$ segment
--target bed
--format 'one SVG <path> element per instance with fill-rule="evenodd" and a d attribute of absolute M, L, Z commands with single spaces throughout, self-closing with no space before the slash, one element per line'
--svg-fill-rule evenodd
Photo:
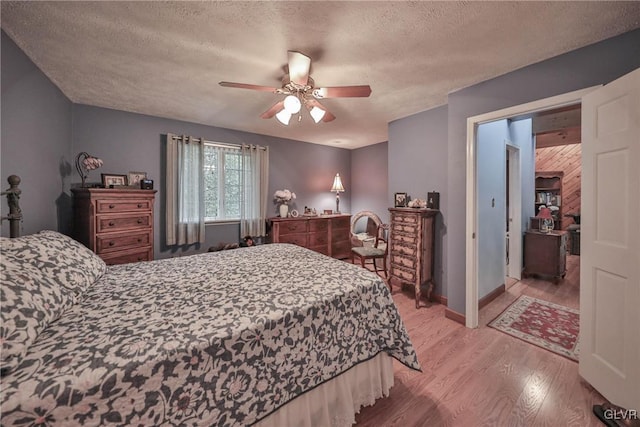
<path fill-rule="evenodd" d="M 274 244 L 161 260 L 106 267 L 101 259 L 76 241 L 50 230 L 14 239 L 1 238 L 0 278 L 2 285 L 2 385 L 1 408 L 3 425 L 222 425 L 226 426 L 353 425 L 358 408 L 386 395 L 393 384 L 392 357 L 413 370 L 421 368 L 385 282 L 376 275 L 361 268 L 294 245 Z"/>

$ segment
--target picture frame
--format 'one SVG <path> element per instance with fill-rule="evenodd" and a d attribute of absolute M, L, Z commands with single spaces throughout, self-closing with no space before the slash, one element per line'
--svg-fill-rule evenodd
<path fill-rule="evenodd" d="M 133 187 L 140 188 L 140 181 L 147 178 L 147 172 L 131 171 L 128 174 L 128 185 Z"/>
<path fill-rule="evenodd" d="M 128 179 L 127 175 L 123 174 L 108 174 L 102 173 L 101 176 L 102 180 L 102 184 L 103 184 L 105 188 L 109 188 L 127 186 L 128 184 Z"/>
<path fill-rule="evenodd" d="M 407 203 L 407 193 L 405 192 L 397 192 L 395 193 L 394 194 L 394 207 L 406 207 Z"/>

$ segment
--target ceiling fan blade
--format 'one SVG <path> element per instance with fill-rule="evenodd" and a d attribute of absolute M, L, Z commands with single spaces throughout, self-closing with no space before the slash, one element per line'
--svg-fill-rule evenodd
<path fill-rule="evenodd" d="M 302 53 L 294 51 L 288 51 L 288 64 L 290 81 L 295 84 L 301 86 L 305 86 L 307 85 L 310 69 L 311 59 Z"/>
<path fill-rule="evenodd" d="M 349 86 L 333 87 L 317 88 L 313 90 L 313 96 L 319 99 L 328 98 L 351 97 L 369 97 L 372 91 L 369 85 L 360 85 L 356 86 Z"/>
<path fill-rule="evenodd" d="M 260 117 L 264 119 L 269 119 L 276 115 L 279 112 L 284 109 L 284 101 L 280 101 L 276 103 L 272 106 L 272 107 L 263 113 Z"/>
<path fill-rule="evenodd" d="M 325 122 L 329 122 L 335 120 L 336 117 L 330 112 L 328 111 L 324 105 L 323 105 L 318 101 L 314 99 L 310 99 L 306 101 L 307 108 L 311 110 L 312 108 L 316 107 L 324 111 L 324 115 L 321 120 L 321 121 Z"/>
<path fill-rule="evenodd" d="M 225 87 L 238 88 L 254 90 L 263 91 L 274 93 L 278 92 L 279 88 L 262 86 L 258 85 L 230 82 L 221 81 L 218 85 Z"/>

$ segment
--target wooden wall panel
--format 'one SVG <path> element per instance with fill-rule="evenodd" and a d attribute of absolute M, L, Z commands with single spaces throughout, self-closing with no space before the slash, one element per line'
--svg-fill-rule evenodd
<path fill-rule="evenodd" d="M 570 144 L 572 145 L 555 146 L 536 149 L 535 171 L 564 171 L 563 181 L 562 210 L 563 214 L 574 213 L 580 212 L 581 194 L 581 144 Z M 566 230 L 569 225 L 574 224 L 573 218 L 568 217 L 562 217 L 562 229 Z"/>

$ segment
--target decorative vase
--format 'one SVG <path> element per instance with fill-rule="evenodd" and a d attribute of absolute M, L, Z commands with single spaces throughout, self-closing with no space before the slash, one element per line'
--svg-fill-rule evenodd
<path fill-rule="evenodd" d="M 283 203 L 279 205 L 279 211 L 280 217 L 284 218 L 288 216 L 288 213 L 289 209 L 287 204 Z"/>

